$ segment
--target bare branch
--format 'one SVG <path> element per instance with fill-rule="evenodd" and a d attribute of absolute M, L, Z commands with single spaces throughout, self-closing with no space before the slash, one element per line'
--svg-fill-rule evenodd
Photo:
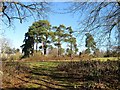
<path fill-rule="evenodd" d="M 3 4 L 3 11 L 2 9 L 3 14 L 3 18 L 6 19 L 7 18 L 10 25 L 11 21 L 15 20 L 13 19 L 17 19 L 21 22 L 20 23 L 24 22 L 22 21 L 26 19 L 29 17 L 33 17 L 34 19 L 34 20 L 38 18 L 43 18 L 48 11 L 46 10 L 49 9 L 49 4 L 45 2 L 29 2 L 31 3 L 27 2 L 26 3 L 24 2 L 20 2 L 14 1 L 16 2 L 2 2 Z"/>

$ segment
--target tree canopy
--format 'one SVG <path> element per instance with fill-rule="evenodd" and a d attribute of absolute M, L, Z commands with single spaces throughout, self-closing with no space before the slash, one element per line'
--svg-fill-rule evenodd
<path fill-rule="evenodd" d="M 69 56 L 70 55 L 72 58 L 72 54 L 76 54 L 78 50 L 77 45 L 77 43 L 75 42 L 77 42 L 75 37 L 73 35 L 74 31 L 73 31 L 71 26 L 66 28 L 68 31 L 68 33 L 66 35 L 65 42 L 68 42 L 68 46 L 67 51 Z"/>
<path fill-rule="evenodd" d="M 58 56 L 62 55 L 61 54 L 61 52 L 62 48 L 61 45 L 64 40 L 65 36 L 64 32 L 66 28 L 64 25 L 59 25 L 58 27 L 56 26 L 53 27 L 54 31 L 54 35 L 55 34 L 53 39 L 54 43 L 54 45 L 58 47 Z"/>
<path fill-rule="evenodd" d="M 62 48 L 62 44 L 64 43 L 68 44 L 66 43 L 70 44 L 70 50 L 68 51 L 72 52 L 71 54 L 70 52 L 71 56 L 73 53 L 74 52 L 76 54 L 78 50 L 77 48 L 76 39 L 77 38 L 73 37 L 73 34 L 72 36 L 73 31 L 71 27 L 66 28 L 66 26 L 62 24 L 58 26 L 51 26 L 49 22 L 50 21 L 44 20 L 40 20 L 38 21 L 33 23 L 29 28 L 27 33 L 25 33 L 25 38 L 23 42 L 25 43 L 21 46 L 22 48 L 22 52 L 24 53 L 24 57 L 29 57 L 29 56 L 34 54 L 34 50 L 36 49 L 36 52 L 39 50 L 43 50 L 44 55 L 48 54 L 47 53 L 47 50 L 51 49 L 51 50 L 55 48 L 56 46 L 58 51 L 58 56 L 62 55 L 64 52 L 64 48 Z M 66 31 L 68 32 L 65 32 Z M 39 49 L 38 48 L 39 46 Z"/>
<path fill-rule="evenodd" d="M 93 37 L 90 33 L 86 33 L 86 46 L 85 44 L 86 48 L 87 46 L 86 53 L 91 53 L 91 51 L 94 51 L 95 53 L 96 47 L 96 42 L 95 42 Z"/>
<path fill-rule="evenodd" d="M 49 39 L 50 35 L 49 34 L 50 30 L 50 26 L 51 26 L 49 22 L 46 20 L 40 20 L 38 21 L 33 23 L 32 26 L 29 27 L 28 31 L 25 35 L 25 37 L 24 42 L 26 43 L 21 46 L 22 47 L 22 51 L 23 51 L 25 56 L 29 56 L 30 53 L 32 55 L 34 50 L 34 46 L 36 43 L 36 53 L 38 50 L 38 44 L 41 43 L 41 46 L 40 44 L 39 49 L 44 49 L 44 54 L 46 54 L 46 50 L 48 46 L 47 47 L 47 43 L 50 43 Z"/>

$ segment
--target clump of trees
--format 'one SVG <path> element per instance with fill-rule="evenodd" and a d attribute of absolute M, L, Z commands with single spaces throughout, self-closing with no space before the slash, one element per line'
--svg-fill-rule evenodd
<path fill-rule="evenodd" d="M 91 2 L 87 1 L 89 2 L 82 2 L 69 3 L 72 5 L 67 5 L 71 7 L 67 7 L 69 8 L 64 10 L 69 10 L 66 12 L 77 14 L 77 16 L 83 17 L 78 20 L 81 21 L 79 26 L 81 26 L 79 32 L 81 32 L 82 33 L 87 32 L 94 33 L 94 36 L 99 37 L 98 40 L 98 42 L 102 42 L 101 43 L 108 39 L 108 44 L 111 44 L 112 40 L 112 33 L 115 32 L 114 38 L 116 38 L 116 43 L 115 43 L 119 48 L 119 44 L 120 40 L 119 41 L 120 33 L 119 25 L 120 21 L 119 17 L 120 9 L 119 11 L 120 3 L 118 0 L 115 1 L 117 2 Z M 17 19 L 21 23 L 29 17 L 33 17 L 35 19 L 39 19 L 44 16 L 50 11 L 49 3 L 45 2 L 33 2 L 27 3 L 15 1 L 10 2 L 2 1 L 0 3 L 0 16 L 4 17 L 2 18 L 0 18 L 2 22 L 6 25 L 11 25 L 13 21 Z M 38 48 L 38 44 L 44 44 L 40 47 L 42 50 L 44 45 L 44 55 L 49 47 L 51 48 L 53 47 L 48 45 L 50 45 L 49 38 L 47 41 L 43 40 L 41 40 L 42 42 L 40 43 L 37 39 L 37 33 L 36 35 L 35 42 L 31 33 L 33 33 L 30 29 L 30 32 L 26 33 L 25 37 L 27 38 L 24 41 L 24 45 L 22 45 L 22 48 L 26 57 L 33 54 L 34 50 L 34 43 L 36 46 L 36 48 Z M 71 56 L 74 53 L 71 51 L 77 51 L 77 45 L 73 44 L 76 41 L 74 37 L 69 36 L 70 39 L 69 40 L 67 43 L 69 42 L 68 49 L 66 50 L 67 54 Z M 56 44 L 59 49 L 58 51 L 60 56 L 60 54 L 62 49 L 60 43 L 61 45 L 60 41 L 58 44 L 59 38 L 54 44 L 54 45 Z M 89 45 L 85 45 L 87 46 L 87 48 L 86 52 L 89 52 L 94 48 L 90 47 L 89 49 Z M 119 52 L 119 49 L 117 49 L 117 52 Z M 96 51 L 99 51 L 97 48 Z M 85 34 L 81 34 L 83 35 Z M 52 41 L 54 41 L 53 39 Z M 45 36 L 44 37 L 45 39 Z M 36 50 L 37 52 L 37 49 Z"/>
<path fill-rule="evenodd" d="M 24 52 L 24 56 L 22 57 L 28 57 L 34 54 L 34 50 L 38 51 L 43 50 L 43 54 L 46 55 L 48 51 L 48 50 L 52 49 L 51 50 L 55 48 L 56 46 L 57 48 L 57 55 L 60 56 L 61 56 L 64 51 L 64 48 L 62 48 L 62 44 L 65 43 L 69 44 L 68 48 L 66 50 L 68 55 L 72 56 L 72 54 L 76 54 L 78 50 L 76 42 L 76 38 L 72 35 L 73 33 L 73 31 L 71 27 L 65 27 L 67 26 L 60 24 L 62 25 L 56 26 L 51 26 L 49 22 L 46 20 L 40 20 L 38 21 L 33 23 L 32 26 L 30 26 L 27 33 L 25 33 L 25 35 L 24 44 L 21 46 L 22 50 L 23 54 Z"/>
<path fill-rule="evenodd" d="M 25 35 L 24 44 L 20 47 L 22 47 L 22 52 L 24 52 L 24 56 L 27 57 L 29 57 L 29 55 L 33 55 L 34 51 L 34 46 L 36 46 L 36 53 L 38 50 L 38 44 L 42 44 L 39 46 L 39 50 L 42 49 L 44 49 L 44 56 L 46 54 L 46 50 L 48 46 L 47 43 L 50 43 L 49 39 L 50 37 L 50 33 L 49 35 L 50 31 L 49 33 L 50 27 L 50 23 L 48 21 L 44 20 L 40 20 L 40 21 L 33 23 L 33 25 L 29 27 L 28 31 Z"/>
<path fill-rule="evenodd" d="M 11 60 L 15 59 L 19 59 L 21 54 L 20 55 L 20 50 L 12 47 L 11 44 L 10 40 L 7 38 L 3 37 L 1 38 L 0 39 L 0 59 L 4 61 L 5 60 L 6 60 L 10 59 L 8 60 L 13 59 Z"/>
<path fill-rule="evenodd" d="M 77 54 L 78 50 L 77 42 L 76 37 L 72 34 L 74 34 L 74 32 L 71 26 L 70 27 L 66 27 L 65 25 L 53 26 L 48 22 L 50 21 L 44 20 L 40 20 L 35 22 L 29 27 L 28 32 L 25 33 L 24 44 L 21 46 L 23 54 L 24 54 L 23 58 L 33 56 L 35 52 L 41 53 L 42 51 L 43 55 L 52 54 L 52 52 L 57 52 L 53 55 L 57 54 L 58 57 L 64 54 L 72 58 L 72 56 Z M 94 57 L 105 56 L 105 57 L 112 56 L 118 56 L 117 52 L 115 51 L 119 48 L 113 48 L 108 54 L 108 51 L 104 52 L 101 52 L 98 47 L 97 49 L 96 43 L 92 34 L 90 32 L 85 34 L 86 35 L 85 44 L 86 50 L 79 55 L 84 55 L 84 54 L 88 56 L 94 55 Z M 64 42 L 67 46 L 67 48 L 63 48 L 63 44 Z"/>

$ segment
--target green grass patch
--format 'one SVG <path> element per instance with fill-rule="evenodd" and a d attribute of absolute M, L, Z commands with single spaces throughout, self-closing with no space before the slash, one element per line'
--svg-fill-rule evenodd
<path fill-rule="evenodd" d="M 102 61 L 106 61 L 110 60 L 111 61 L 115 61 L 119 60 L 119 57 L 105 57 L 103 58 L 92 58 L 92 60 L 97 60 Z"/>

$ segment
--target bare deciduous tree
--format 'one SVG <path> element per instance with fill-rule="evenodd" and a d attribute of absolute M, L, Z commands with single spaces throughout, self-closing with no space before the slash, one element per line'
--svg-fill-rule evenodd
<path fill-rule="evenodd" d="M 20 24 L 21 23 L 29 17 L 31 17 L 35 19 L 40 18 L 46 16 L 47 12 L 50 11 L 49 5 L 48 2 L 18 2 L 16 1 L 8 2 L 2 1 L 4 2 L 0 2 L 0 8 L 1 16 L 4 17 L 0 19 L 2 20 L 4 24 L 9 25 L 10 25 L 13 20 L 15 19 L 19 20 Z"/>
<path fill-rule="evenodd" d="M 120 45 L 119 41 L 120 43 L 119 37 L 120 39 L 120 27 L 119 29 L 120 23 L 120 2 L 74 2 L 76 3 L 71 3 L 71 4 L 67 11 L 70 13 L 77 14 L 78 17 L 79 15 L 79 28 L 80 26 L 79 31 L 81 33 L 90 32 L 92 34 L 96 37 L 97 37 L 97 42 L 101 42 L 101 43 L 105 42 L 106 39 L 109 45 L 110 45 L 113 38 L 113 35 L 116 40 L 117 41 L 114 41 L 119 43 L 116 43 L 116 45 Z M 114 46 L 115 44 L 114 42 Z"/>
<path fill-rule="evenodd" d="M 8 51 L 8 47 L 12 46 L 11 45 L 11 43 L 9 39 L 5 38 L 0 38 L 0 53 L 6 53 L 4 52 Z"/>

